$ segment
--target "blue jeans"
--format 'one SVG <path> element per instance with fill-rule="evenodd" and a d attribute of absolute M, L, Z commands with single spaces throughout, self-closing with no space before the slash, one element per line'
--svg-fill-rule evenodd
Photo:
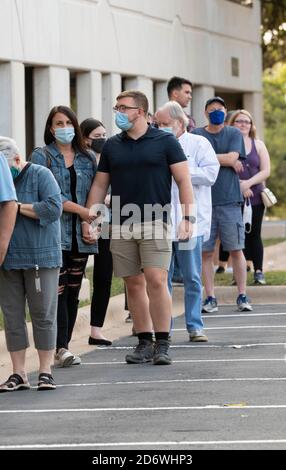
<path fill-rule="evenodd" d="M 174 261 L 173 278 L 173 282 L 179 282 L 179 281 L 183 282 L 183 278 L 181 270 L 179 267 L 178 262 L 176 255 L 174 257 Z"/>
<path fill-rule="evenodd" d="M 202 262 L 202 249 L 203 237 L 200 236 L 187 242 L 173 242 L 172 247 L 172 255 L 170 267 L 168 275 L 168 285 L 170 293 L 172 294 L 172 280 L 173 274 L 175 253 L 177 258 L 179 265 L 183 275 L 184 285 L 184 294 L 185 312 L 186 328 L 189 333 L 203 329 L 203 322 L 201 316 L 202 294 L 202 284 L 201 280 Z M 183 246 L 183 250 L 179 248 Z"/>

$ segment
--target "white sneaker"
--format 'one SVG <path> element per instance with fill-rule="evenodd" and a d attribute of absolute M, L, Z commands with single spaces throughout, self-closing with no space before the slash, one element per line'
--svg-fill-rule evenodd
<path fill-rule="evenodd" d="M 189 338 L 190 342 L 208 342 L 208 338 L 205 334 L 203 330 L 194 330 L 189 333 Z"/>
<path fill-rule="evenodd" d="M 74 355 L 74 359 L 72 363 L 72 365 L 80 365 L 81 363 L 81 358 L 79 357 L 80 356 Z"/>
<path fill-rule="evenodd" d="M 202 313 L 210 313 L 217 312 L 218 310 L 217 299 L 214 297 L 208 296 L 205 300 L 202 306 Z"/>
<path fill-rule="evenodd" d="M 75 360 L 75 356 L 68 350 L 64 348 L 60 348 L 62 349 L 59 349 L 58 353 L 55 354 L 54 359 L 55 359 L 54 364 L 57 367 L 71 367 L 69 366 L 73 365 L 73 361 Z"/>

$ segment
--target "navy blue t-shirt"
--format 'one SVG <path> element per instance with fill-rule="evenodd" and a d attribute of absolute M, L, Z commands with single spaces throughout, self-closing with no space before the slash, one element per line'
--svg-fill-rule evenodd
<path fill-rule="evenodd" d="M 140 217 L 139 222 L 157 219 L 162 217 L 158 213 L 150 215 L 150 210 L 146 211 L 146 205 L 152 206 L 158 204 L 163 207 L 168 207 L 169 212 L 171 200 L 171 176 L 170 166 L 187 160 L 180 145 L 172 134 L 153 127 L 149 126 L 147 132 L 137 140 L 131 139 L 125 131 L 108 139 L 104 146 L 97 171 L 111 174 L 110 178 L 112 193 L 112 197 L 116 196 L 120 196 L 120 211 L 128 204 L 136 204 L 140 209 Z M 122 223 L 129 217 L 134 214 L 131 208 L 129 214 L 121 215 L 120 222 Z M 113 198 L 112 205 L 112 216 L 114 224 L 118 216 L 114 211 L 115 207 Z M 162 220 L 168 220 L 165 212 Z M 145 217 L 144 214 L 144 205 L 145 207 Z"/>
<path fill-rule="evenodd" d="M 243 197 L 241 193 L 239 181 L 239 176 L 232 167 L 219 166 L 220 168 L 216 182 L 212 187 L 212 205 L 222 205 L 243 202 Z M 203 136 L 209 140 L 216 154 L 223 154 L 231 152 L 238 152 L 240 160 L 246 158 L 244 142 L 242 134 L 237 128 L 230 126 L 226 126 L 219 132 L 214 134 L 209 132 L 204 128 L 196 128 L 192 133 Z"/>

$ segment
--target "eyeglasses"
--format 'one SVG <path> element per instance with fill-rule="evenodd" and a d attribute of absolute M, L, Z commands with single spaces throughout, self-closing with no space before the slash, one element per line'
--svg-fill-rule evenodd
<path fill-rule="evenodd" d="M 139 107 L 128 106 L 124 105 L 120 105 L 118 106 L 114 106 L 113 109 L 114 112 L 120 112 L 125 113 L 127 110 L 132 109 L 139 109 Z"/>
<path fill-rule="evenodd" d="M 239 119 L 240 120 L 236 120 L 233 122 L 240 124 L 242 124 L 251 125 L 252 123 L 251 121 Z"/>

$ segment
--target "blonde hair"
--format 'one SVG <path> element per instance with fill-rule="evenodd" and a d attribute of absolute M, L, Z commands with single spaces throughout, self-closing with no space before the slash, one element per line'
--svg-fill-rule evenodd
<path fill-rule="evenodd" d="M 248 134 L 250 138 L 255 139 L 256 139 L 257 135 L 256 128 L 253 122 L 253 120 L 252 116 L 247 110 L 243 109 L 239 109 L 239 110 L 234 111 L 229 120 L 229 126 L 234 126 L 234 123 L 240 113 L 246 116 L 250 119 L 251 123 L 251 126 Z"/>

